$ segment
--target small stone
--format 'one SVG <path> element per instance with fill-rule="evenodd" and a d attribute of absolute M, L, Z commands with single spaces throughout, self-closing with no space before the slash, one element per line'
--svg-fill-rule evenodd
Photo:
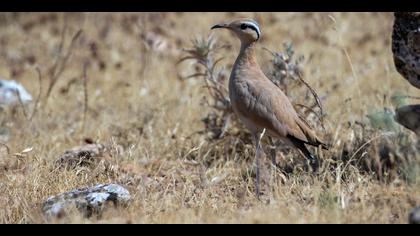
<path fill-rule="evenodd" d="M 75 189 L 68 192 L 49 197 L 43 204 L 42 210 L 45 216 L 50 218 L 53 217 L 61 217 L 71 210 L 75 208 L 86 217 L 91 217 L 94 213 L 101 214 L 108 203 L 113 203 L 114 206 L 126 205 L 130 201 L 131 197 L 129 191 L 120 185 L 114 184 L 100 184 L 93 187 L 80 189 Z"/>
<path fill-rule="evenodd" d="M 420 206 L 415 208 L 410 212 L 409 217 L 409 223 L 412 224 L 420 224 Z"/>
<path fill-rule="evenodd" d="M 89 144 L 82 146 L 78 146 L 64 152 L 58 159 L 56 163 L 60 166 L 64 166 L 66 165 L 70 167 L 82 166 L 90 164 L 96 160 L 102 159 L 103 157 L 107 155 L 106 149 L 104 145 L 98 144 Z"/>

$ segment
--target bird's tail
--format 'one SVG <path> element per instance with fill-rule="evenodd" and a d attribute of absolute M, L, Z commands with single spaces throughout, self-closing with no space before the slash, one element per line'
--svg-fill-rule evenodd
<path fill-rule="evenodd" d="M 299 126 L 301 130 L 305 135 L 308 141 L 304 143 L 317 147 L 319 147 L 319 145 L 322 149 L 329 150 L 329 146 L 322 141 L 313 131 L 310 125 L 309 124 L 303 117 L 299 116 L 299 119 L 296 120 L 297 125 Z"/>
<path fill-rule="evenodd" d="M 317 157 L 310 153 L 309 151 L 306 147 L 304 142 L 298 139 L 293 137 L 289 137 L 289 138 L 292 142 L 294 146 L 300 150 L 308 161 L 311 166 L 312 170 L 315 172 L 317 172 L 319 168 L 319 163 Z"/>

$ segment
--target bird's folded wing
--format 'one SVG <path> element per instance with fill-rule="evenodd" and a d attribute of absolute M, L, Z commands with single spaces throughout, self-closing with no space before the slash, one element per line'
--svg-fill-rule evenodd
<path fill-rule="evenodd" d="M 243 89 L 242 94 L 246 93 L 248 96 L 242 96 L 242 105 L 238 105 L 239 112 L 259 126 L 267 129 L 275 133 L 280 137 L 284 137 L 291 136 L 302 141 L 303 142 L 314 146 L 322 145 L 322 141 L 318 138 L 310 127 L 300 119 L 294 108 L 287 97 L 278 87 L 273 84 L 268 83 L 264 83 L 264 81 L 252 81 L 242 88 Z"/>

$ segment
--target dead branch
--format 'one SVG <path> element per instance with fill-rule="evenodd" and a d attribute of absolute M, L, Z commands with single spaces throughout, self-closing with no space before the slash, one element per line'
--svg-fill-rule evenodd
<path fill-rule="evenodd" d="M 8 155 L 10 155 L 10 148 L 5 144 L 0 142 L 0 145 L 5 147 Z"/>
<path fill-rule="evenodd" d="M 31 115 L 29 120 L 32 121 L 32 120 L 36 113 L 38 109 L 38 107 L 42 92 L 42 75 L 40 70 L 37 66 L 35 69 L 36 69 L 38 76 L 39 90 L 38 95 L 35 102 L 32 114 Z"/>
<path fill-rule="evenodd" d="M 317 105 L 320 109 L 320 116 L 319 116 L 321 119 L 321 124 L 324 128 L 323 116 L 324 116 L 322 104 L 320 99 L 316 92 L 302 77 L 301 73 L 299 71 L 297 74 L 299 79 L 311 92 L 315 99 Z"/>
<path fill-rule="evenodd" d="M 21 106 L 22 110 L 23 113 L 26 119 L 28 119 L 28 117 L 25 106 L 21 98 L 20 93 L 17 89 L 13 90 L 15 91 L 17 98 L 18 96 L 19 105 Z"/>
<path fill-rule="evenodd" d="M 84 104 L 83 121 L 83 127 L 85 127 L 85 123 L 88 109 L 88 99 L 87 78 L 87 71 L 88 63 L 86 60 L 83 65 L 83 70 L 82 75 L 84 91 Z"/>
<path fill-rule="evenodd" d="M 83 32 L 81 29 L 78 30 L 74 36 L 73 36 L 69 46 L 67 52 L 64 56 L 62 56 L 63 50 L 63 46 L 65 39 L 65 32 L 67 27 L 66 23 L 63 30 L 63 31 L 61 40 L 58 53 L 57 59 L 52 68 L 50 71 L 50 81 L 49 86 L 47 90 L 46 99 L 48 99 L 50 95 L 53 88 L 58 80 L 65 69 L 68 61 L 74 49 L 75 43 L 80 36 Z"/>

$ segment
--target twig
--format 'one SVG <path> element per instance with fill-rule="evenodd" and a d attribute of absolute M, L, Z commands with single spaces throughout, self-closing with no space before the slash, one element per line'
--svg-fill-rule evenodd
<path fill-rule="evenodd" d="M 308 110 L 316 116 L 320 122 L 321 126 L 324 130 L 325 132 L 326 130 L 323 123 L 323 118 L 318 114 L 311 108 L 305 105 L 301 104 L 293 104 L 296 106 L 302 107 Z M 300 118 L 309 126 L 308 122 L 302 117 Z"/>
<path fill-rule="evenodd" d="M 267 48 L 266 47 L 262 47 L 263 49 L 264 50 L 265 50 L 270 53 L 273 57 L 276 57 L 276 54 L 274 52 Z"/>
<path fill-rule="evenodd" d="M 67 52 L 64 57 L 59 56 L 51 71 L 50 83 L 47 92 L 46 99 L 48 99 L 54 86 L 63 72 L 64 72 L 67 63 L 73 51 L 76 40 L 79 38 L 83 31 L 79 29 L 72 39 L 69 47 Z M 61 38 L 64 42 L 65 37 Z M 60 49 L 59 51 L 60 55 L 62 52 Z M 64 28 L 63 33 L 65 30 Z"/>
<path fill-rule="evenodd" d="M 141 61 L 142 61 L 140 71 L 141 78 L 142 77 L 145 75 L 146 71 L 146 70 L 150 64 L 150 57 L 151 51 L 145 39 L 142 34 L 144 33 L 140 33 L 141 46 L 140 50 L 142 54 Z M 147 28 L 147 25 L 146 25 L 148 21 L 143 18 L 142 18 L 140 23 L 139 20 L 135 26 L 138 31 L 139 32 L 146 32 Z"/>
<path fill-rule="evenodd" d="M 38 76 L 39 88 L 39 92 L 36 100 L 34 106 L 33 111 L 29 120 L 32 121 L 32 120 L 36 113 L 38 109 L 38 105 L 41 97 L 42 91 L 42 77 L 40 69 L 38 67 L 34 68 L 36 69 Z"/>
<path fill-rule="evenodd" d="M 84 105 L 83 122 L 83 128 L 84 130 L 86 119 L 86 117 L 88 109 L 88 97 L 87 80 L 87 69 L 88 63 L 86 60 L 83 65 L 83 70 L 82 75 L 84 91 Z"/>
<path fill-rule="evenodd" d="M 358 90 L 358 94 L 359 98 L 361 98 L 360 87 L 360 85 L 358 77 L 356 74 L 352 61 L 347 50 L 344 46 L 342 46 L 342 50 L 343 50 L 347 60 L 350 66 L 352 73 L 353 77 L 356 81 Z"/>
<path fill-rule="evenodd" d="M 28 116 L 26 111 L 25 106 L 21 98 L 20 93 L 16 88 L 15 90 L 14 90 L 18 98 L 19 103 L 22 109 L 24 115 L 27 120 L 28 118 Z"/>
<path fill-rule="evenodd" d="M 63 29 L 60 36 L 60 42 L 57 53 L 57 57 L 55 62 L 53 66 L 50 71 L 51 75 L 52 77 L 56 71 L 58 64 L 59 66 L 60 59 L 62 55 L 62 52 L 64 47 L 66 31 L 67 31 L 67 20 L 68 19 L 64 18 L 64 22 Z"/>
<path fill-rule="evenodd" d="M 320 119 L 322 127 L 324 127 L 324 121 L 323 116 L 324 116 L 322 104 L 321 99 L 320 101 L 319 97 L 316 92 L 302 77 L 301 73 L 299 71 L 297 74 L 299 79 L 304 85 L 308 87 L 308 88 L 311 92 L 315 99 L 317 105 L 320 109 Z"/>
<path fill-rule="evenodd" d="M 0 142 L 0 145 L 4 146 L 6 149 L 8 155 L 10 155 L 10 148 L 5 144 Z"/>

